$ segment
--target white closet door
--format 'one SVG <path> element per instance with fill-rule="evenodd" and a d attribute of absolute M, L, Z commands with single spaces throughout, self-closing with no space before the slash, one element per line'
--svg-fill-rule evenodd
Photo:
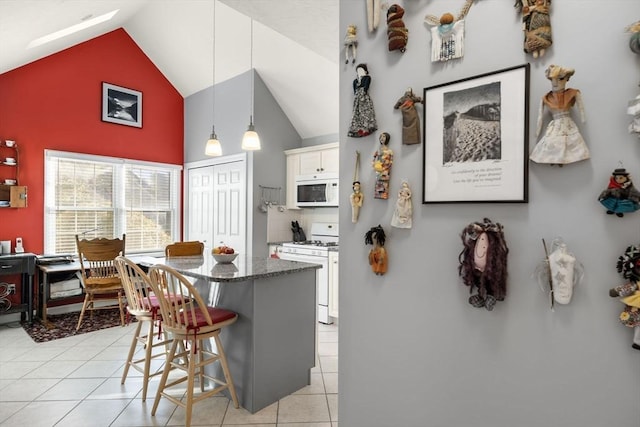
<path fill-rule="evenodd" d="M 223 242 L 226 246 L 230 246 L 240 253 L 245 253 L 246 219 L 245 162 L 233 162 L 214 166 L 214 179 L 213 192 L 214 196 L 213 227 L 214 247 Z"/>
<path fill-rule="evenodd" d="M 246 250 L 246 160 L 186 168 L 188 172 L 188 202 L 185 240 L 198 240 L 205 243 L 205 253 L 222 242 L 226 245 L 232 247 L 238 252 L 244 254 Z"/>

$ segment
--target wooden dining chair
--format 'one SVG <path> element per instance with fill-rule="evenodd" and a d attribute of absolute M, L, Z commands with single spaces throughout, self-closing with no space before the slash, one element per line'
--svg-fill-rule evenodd
<path fill-rule="evenodd" d="M 149 270 L 150 281 L 154 294 L 158 297 L 163 323 L 163 330 L 172 336 L 173 340 L 166 361 L 151 413 L 155 415 L 160 399 L 164 397 L 177 405 L 185 408 L 186 416 L 185 426 L 190 426 L 193 404 L 228 389 L 235 407 L 239 407 L 235 387 L 229 369 L 225 353 L 219 335 L 222 328 L 235 322 L 238 317 L 237 313 L 222 308 L 207 306 L 195 287 L 183 276 L 171 267 L 164 265 L 154 265 Z M 204 372 L 204 367 L 219 361 L 225 379 L 214 378 Z M 173 369 L 182 370 L 185 374 L 181 376 L 173 376 L 168 383 L 169 371 Z M 194 386 L 198 378 L 201 393 L 194 397 Z M 177 385 L 181 393 L 176 395 L 167 389 Z M 204 392 L 205 379 L 215 386 Z M 183 381 L 187 381 L 186 398 L 182 398 L 184 391 Z M 203 342 L 212 338 L 215 343 L 215 352 L 210 343 Z"/>
<path fill-rule="evenodd" d="M 165 257 L 182 256 L 188 256 L 203 255 L 204 247 L 204 243 L 197 241 L 188 241 L 184 242 L 177 242 L 170 244 L 165 247 Z"/>
<path fill-rule="evenodd" d="M 124 384 L 130 367 L 143 374 L 142 402 L 146 400 L 148 385 L 150 378 L 162 374 L 162 369 L 151 373 L 151 364 L 152 360 L 160 358 L 164 361 L 170 340 L 169 338 L 161 339 L 162 319 L 160 312 L 160 303 L 153 293 L 148 275 L 133 261 L 123 256 L 117 256 L 114 262 L 116 268 L 120 276 L 127 300 L 127 309 L 130 315 L 134 316 L 138 322 L 132 340 L 120 384 Z M 146 333 L 142 332 L 143 324 L 147 323 Z M 142 348 L 142 354 L 137 353 Z"/>
<path fill-rule="evenodd" d="M 98 238 L 89 240 L 80 238 L 76 235 L 76 242 L 81 270 L 82 282 L 84 287 L 85 297 L 76 330 L 80 328 L 85 313 L 88 309 L 92 315 L 94 310 L 112 309 L 118 306 L 120 313 L 121 325 L 125 326 L 125 296 L 121 280 L 114 264 L 115 257 L 125 254 L 125 237 L 124 233 L 121 239 L 112 239 Z M 96 306 L 95 301 L 117 301 L 117 304 L 101 305 Z"/>

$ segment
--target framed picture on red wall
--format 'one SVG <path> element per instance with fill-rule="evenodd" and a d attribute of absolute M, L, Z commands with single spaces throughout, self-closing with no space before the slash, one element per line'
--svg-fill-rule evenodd
<path fill-rule="evenodd" d="M 142 128 L 142 92 L 108 83 L 102 81 L 102 121 L 141 128 Z"/>

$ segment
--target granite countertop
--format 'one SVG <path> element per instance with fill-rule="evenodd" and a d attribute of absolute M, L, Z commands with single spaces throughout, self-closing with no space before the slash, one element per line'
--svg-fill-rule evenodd
<path fill-rule="evenodd" d="M 316 264 L 263 257 L 254 257 L 241 254 L 231 263 L 227 264 L 217 263 L 211 255 L 161 258 L 145 257 L 134 260 L 144 266 L 149 267 L 155 264 L 164 264 L 170 266 L 183 275 L 215 282 L 236 282 L 280 276 L 306 270 L 321 268 L 320 264 Z"/>

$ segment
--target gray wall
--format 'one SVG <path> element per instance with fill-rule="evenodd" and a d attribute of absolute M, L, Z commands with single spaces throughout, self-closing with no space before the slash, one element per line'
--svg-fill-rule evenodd
<path fill-rule="evenodd" d="M 340 29 L 353 22 L 359 29 L 358 62 L 368 63 L 372 81 L 370 92 L 374 102 L 380 131 L 390 131 L 395 158 L 391 175 L 392 198 L 387 201 L 373 199 L 374 174 L 369 159 L 378 146 L 377 134 L 363 139 L 346 138 L 353 102 L 351 84 L 356 75 L 354 66 L 340 64 L 340 121 L 341 179 L 347 183 L 352 179 L 355 150 L 362 152 L 360 176 L 366 197 L 359 222 L 352 225 L 348 199 L 350 186 L 342 185 L 340 217 L 341 263 L 340 294 L 339 422 L 344 427 L 434 426 L 517 427 L 563 426 L 572 427 L 614 425 L 632 427 L 640 426 L 640 352 L 631 348 L 632 330 L 617 322 L 623 304 L 608 295 L 608 289 L 624 282 L 615 268 L 617 258 L 629 244 L 640 244 L 640 211 L 621 218 L 606 215 L 596 196 L 606 187 L 611 172 L 621 163 L 640 181 L 640 140 L 627 132 L 626 104 L 639 93 L 640 56 L 631 53 L 624 28 L 640 17 L 640 1 L 568 0 L 552 3 L 554 45 L 541 60 L 523 54 L 521 23 L 512 1 L 485 0 L 474 3 L 467 17 L 464 58 L 442 64 L 429 61 L 431 37 L 423 20 L 426 14 L 457 13 L 463 2 L 416 0 L 402 2 L 410 37 L 405 54 L 387 51 L 385 13 L 376 33 L 368 33 L 364 2 L 340 1 Z M 577 69 L 568 86 L 582 90 L 588 121 L 578 125 L 591 151 L 592 159 L 560 168 L 530 163 L 528 204 L 421 204 L 423 146 L 401 146 L 401 115 L 392 107 L 408 86 L 421 94 L 423 88 L 521 64 L 531 62 L 530 105 L 530 150 L 536 142 L 535 127 L 540 97 L 551 88 L 543 72 L 548 65 L 557 64 Z M 507 297 L 491 312 L 467 304 L 468 293 L 457 274 L 461 230 L 469 223 L 486 217 L 503 224 L 509 249 L 509 285 Z M 584 265 L 586 274 L 569 305 L 550 310 L 547 298 L 531 275 L 543 257 L 542 237 L 549 241 L 560 235 Z M 385 228 L 390 262 L 387 275 L 375 277 L 368 264 L 365 231 L 379 223 Z M 409 231 L 389 227 L 400 182 L 408 178 L 413 190 L 414 226 Z"/>
<path fill-rule="evenodd" d="M 266 256 L 268 251 L 267 244 L 267 216 L 257 210 L 261 194 L 259 185 L 271 187 L 283 187 L 283 200 L 286 180 L 286 161 L 284 150 L 300 147 L 301 138 L 288 119 L 256 71 L 254 82 L 254 126 L 260 137 L 262 150 L 249 154 L 247 166 L 250 203 L 246 209 L 252 210 L 253 220 L 249 238 L 253 243 L 253 256 Z M 242 152 L 241 147 L 242 137 L 247 128 L 251 111 L 251 75 L 254 69 L 215 86 L 215 107 L 213 103 L 213 88 L 209 88 L 185 98 L 185 163 L 208 159 L 204 152 L 205 144 L 211 132 L 212 117 L 215 113 L 215 129 L 225 156 Z"/>

